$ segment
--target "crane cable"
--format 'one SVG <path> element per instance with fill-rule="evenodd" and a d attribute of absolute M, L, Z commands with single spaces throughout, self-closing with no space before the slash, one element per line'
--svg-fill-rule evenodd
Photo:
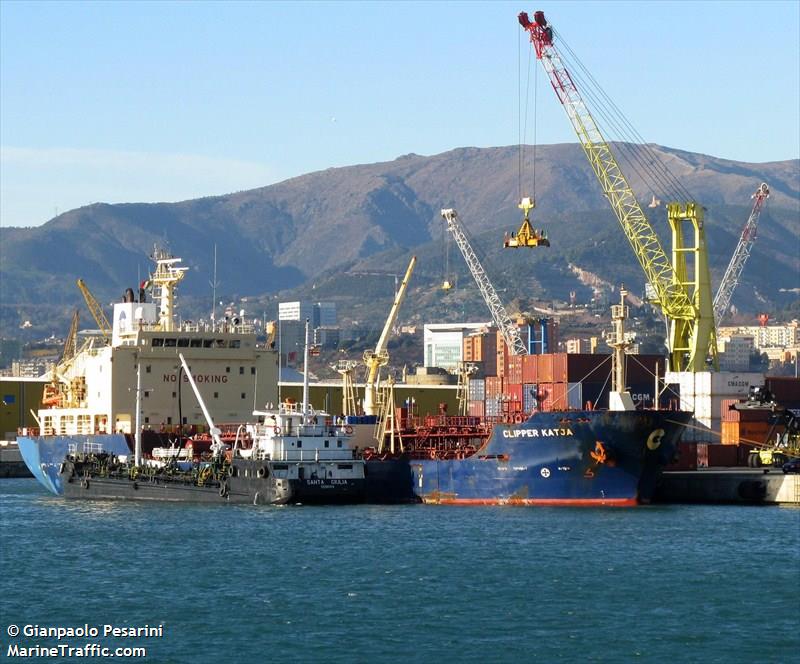
<path fill-rule="evenodd" d="M 522 91 L 522 54 L 524 35 L 521 35 L 518 39 L 518 129 L 519 136 L 518 149 L 518 201 L 526 195 L 523 187 L 524 173 L 526 164 L 525 155 L 530 96 L 530 87 L 531 69 L 533 57 L 532 50 L 525 45 L 525 50 L 528 55 L 525 88 L 524 114 L 523 112 Z M 538 67 L 534 67 L 534 81 L 533 92 L 534 96 L 533 111 L 534 115 L 533 126 L 532 183 L 533 189 L 531 195 L 535 201 L 536 179 L 536 160 L 537 104 L 537 93 Z"/>
<path fill-rule="evenodd" d="M 569 70 L 572 77 L 580 83 L 583 95 L 592 100 L 594 114 L 601 117 L 623 140 L 617 146 L 619 153 L 629 167 L 644 183 L 652 188 L 659 187 L 659 191 L 667 194 L 675 199 L 692 200 L 694 197 L 680 181 L 624 115 L 584 65 L 559 33 L 556 33 L 559 43 L 566 52 L 570 54 L 570 58 L 565 58 L 562 52 L 562 60 L 570 62 Z"/>

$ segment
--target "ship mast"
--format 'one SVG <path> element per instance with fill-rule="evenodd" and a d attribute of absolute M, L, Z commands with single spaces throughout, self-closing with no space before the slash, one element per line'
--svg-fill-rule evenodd
<path fill-rule="evenodd" d="M 157 264 L 156 271 L 150 278 L 154 291 L 154 300 L 160 300 L 159 315 L 159 326 L 162 331 L 169 332 L 174 331 L 174 290 L 178 282 L 183 279 L 188 268 L 184 267 L 176 267 L 175 263 L 180 263 L 182 259 L 173 257 L 166 252 L 156 247 L 154 251 L 153 259 Z"/>
<path fill-rule="evenodd" d="M 303 386 L 302 409 L 302 419 L 303 425 L 307 423 L 308 404 L 309 396 L 309 374 L 308 370 L 309 348 L 309 320 L 308 317 L 305 322 L 304 364 L 304 375 Z"/>
<path fill-rule="evenodd" d="M 609 396 L 609 410 L 635 410 L 631 395 L 625 389 L 626 375 L 626 364 L 625 351 L 632 344 L 625 339 L 625 321 L 628 316 L 628 308 L 624 301 L 627 291 L 622 283 L 620 287 L 620 304 L 611 306 L 612 314 L 613 331 L 606 341 L 613 350 L 612 359 L 612 384 Z"/>

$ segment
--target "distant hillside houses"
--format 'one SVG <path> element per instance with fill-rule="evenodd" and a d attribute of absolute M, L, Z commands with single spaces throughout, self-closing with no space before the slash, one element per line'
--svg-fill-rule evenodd
<path fill-rule="evenodd" d="M 719 327 L 718 334 L 720 357 L 720 368 L 724 370 L 740 371 L 748 369 L 750 356 L 755 352 L 766 354 L 772 364 L 796 361 L 800 348 L 800 321 L 794 320 L 787 324 L 781 325 L 738 326 Z"/>

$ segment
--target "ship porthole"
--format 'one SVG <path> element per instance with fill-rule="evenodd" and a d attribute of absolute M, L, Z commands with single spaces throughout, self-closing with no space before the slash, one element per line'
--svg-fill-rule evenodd
<path fill-rule="evenodd" d="M 268 469 L 263 466 L 257 469 L 257 477 L 262 479 L 266 477 L 268 474 Z"/>
<path fill-rule="evenodd" d="M 655 451 L 661 445 L 663 436 L 665 435 L 665 430 L 660 428 L 651 432 L 647 440 L 647 448 L 652 451 Z"/>
<path fill-rule="evenodd" d="M 88 489 L 89 487 L 89 481 L 88 479 L 84 479 L 81 483 L 81 487 L 84 489 Z"/>

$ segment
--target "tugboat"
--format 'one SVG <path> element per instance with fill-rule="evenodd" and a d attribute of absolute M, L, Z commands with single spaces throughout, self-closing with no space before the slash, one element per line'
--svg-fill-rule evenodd
<path fill-rule="evenodd" d="M 258 423 L 239 425 L 231 449 L 223 442 L 220 429 L 214 425 L 183 354 L 179 354 L 180 361 L 210 428 L 211 444 L 204 438 L 189 439 L 185 445 L 156 449 L 145 459 L 142 453 L 141 436 L 136 435 L 134 459 L 100 450 L 71 451 L 59 469 L 60 483 L 66 498 L 253 504 L 324 504 L 365 502 L 365 462 L 349 444 L 354 430 L 343 422 L 336 423 L 327 413 L 313 411 L 308 405 L 308 321 L 306 327 L 306 365 L 303 403 L 283 402 L 277 410 L 253 411 Z M 204 446 L 210 450 L 210 458 L 194 457 L 195 450 Z"/>

